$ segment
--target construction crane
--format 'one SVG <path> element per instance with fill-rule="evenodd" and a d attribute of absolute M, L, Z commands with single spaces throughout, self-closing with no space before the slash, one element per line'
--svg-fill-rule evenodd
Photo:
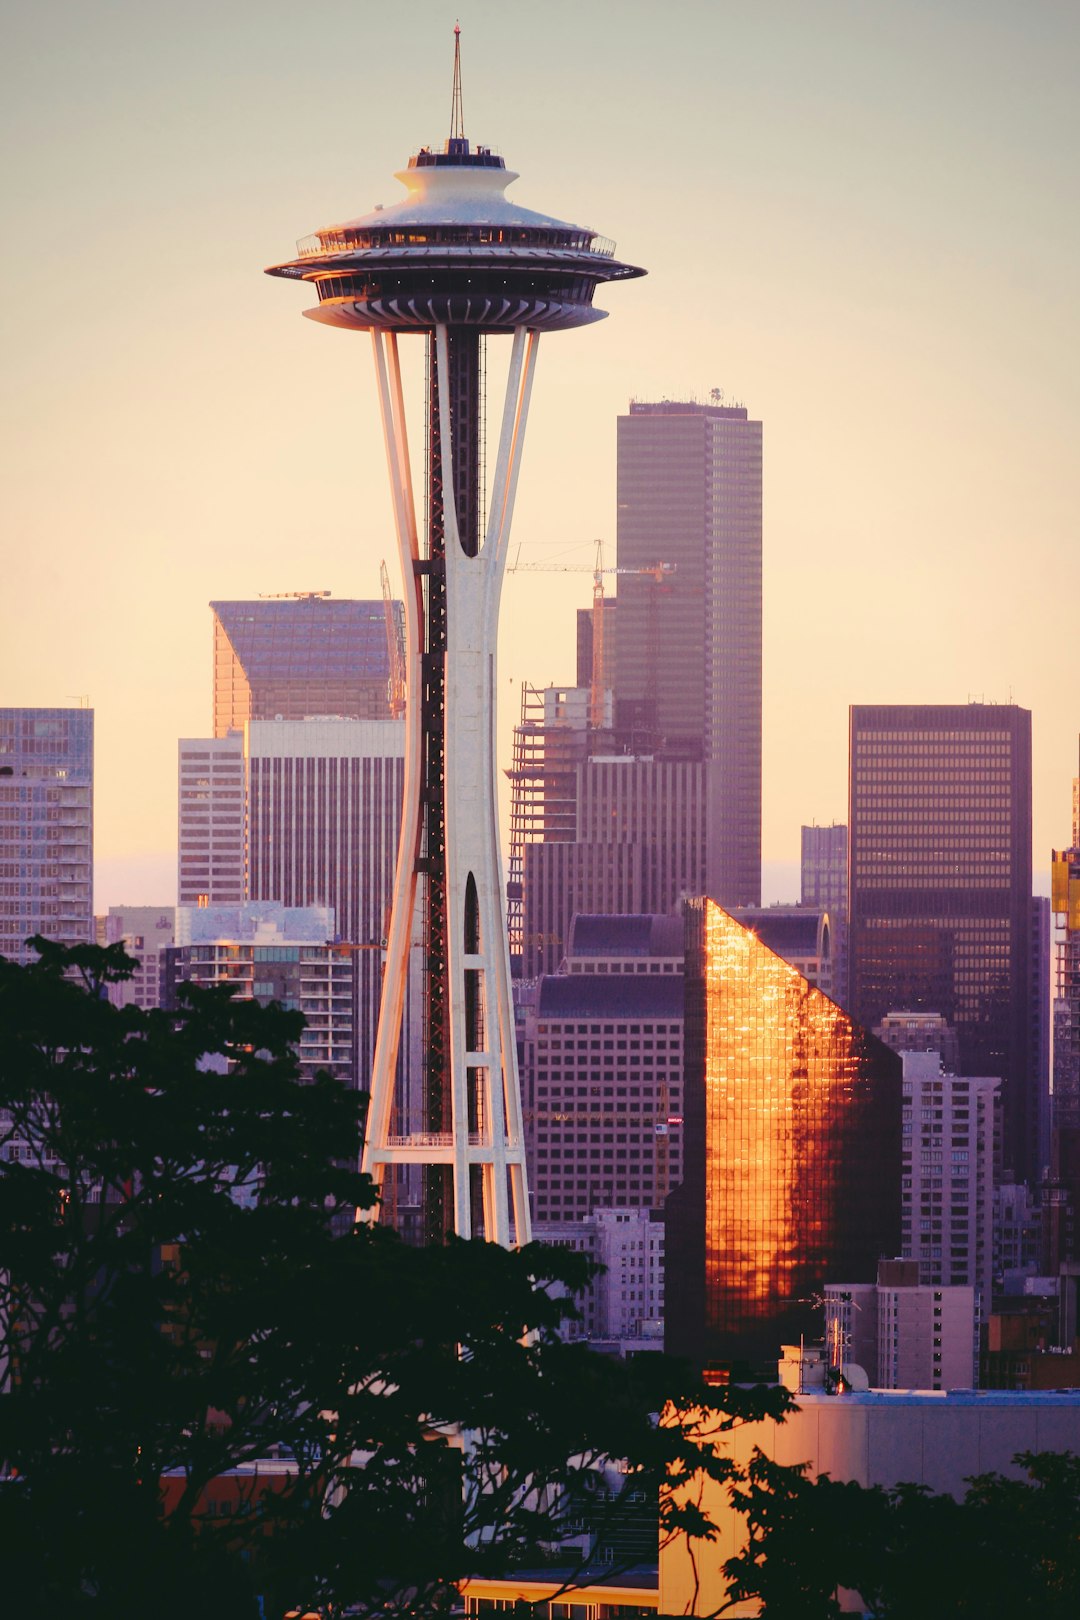
<path fill-rule="evenodd" d="M 605 566 L 603 562 L 603 541 L 596 539 L 596 561 L 591 568 L 585 564 L 531 563 L 521 564 L 520 559 L 520 545 L 511 571 L 591 572 L 593 576 L 592 649 L 589 711 L 589 724 L 592 729 L 601 729 L 604 721 L 604 617 L 605 603 L 604 576 L 647 576 L 657 585 L 676 572 L 676 564 L 663 562 L 635 567 Z"/>
<path fill-rule="evenodd" d="M 296 591 L 272 593 L 259 593 L 259 600 L 313 600 L 330 598 L 332 593 L 328 590 L 318 590 L 316 591 Z"/>
<path fill-rule="evenodd" d="M 391 717 L 395 719 L 402 717 L 405 706 L 405 676 L 403 656 L 394 616 L 392 595 L 386 561 L 380 563 L 380 573 L 386 630 L 389 674 L 388 687 L 388 698 Z"/>

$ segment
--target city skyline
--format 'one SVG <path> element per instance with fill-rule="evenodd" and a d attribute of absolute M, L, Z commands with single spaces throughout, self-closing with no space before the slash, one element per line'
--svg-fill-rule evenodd
<path fill-rule="evenodd" d="M 630 400 L 725 391 L 765 424 L 764 857 L 791 874 L 766 897 L 796 895 L 799 825 L 844 819 L 847 704 L 1012 699 L 1034 711 L 1035 870 L 1042 889 L 1067 816 L 1077 728 L 1066 637 L 1053 637 L 1054 601 L 1080 586 L 1069 521 L 1077 501 L 1068 455 L 1080 421 L 1069 369 L 1077 247 L 1072 70 L 1080 53 L 1080 20 L 1064 5 L 956 4 L 943 16 L 915 4 L 878 14 L 852 4 L 771 4 L 746 17 L 724 6 L 676 5 L 660 27 L 645 6 L 600 6 L 574 19 L 573 54 L 558 26 L 539 42 L 526 17 L 483 3 L 463 15 L 466 132 L 507 152 L 524 174 L 513 199 L 609 231 L 651 277 L 623 293 L 618 320 L 544 353 L 514 527 L 523 560 L 590 563 L 596 534 L 615 557 L 615 420 Z M 379 561 L 393 554 L 390 510 L 364 354 L 348 366 L 321 333 L 287 321 L 260 273 L 290 233 L 394 197 L 386 157 L 446 133 L 452 17 L 426 4 L 395 20 L 323 0 L 301 40 L 287 8 L 190 8 L 181 37 L 166 12 L 120 4 L 103 16 L 66 16 L 64 58 L 57 58 L 50 8 L 16 8 L 5 124 L 15 144 L 13 229 L 34 251 L 7 256 L 10 592 L 16 603 L 0 666 L 6 704 L 66 708 L 87 693 L 96 712 L 98 907 L 169 900 L 175 860 L 175 738 L 207 733 L 209 601 L 324 588 L 343 598 L 377 598 Z M 575 609 L 588 599 L 588 572 L 507 581 L 501 674 L 500 753 L 507 764 L 521 681 L 569 681 L 574 669 Z M 380 89 L 358 67 L 360 48 L 402 64 Z M 329 33 L 357 48 L 328 51 Z"/>

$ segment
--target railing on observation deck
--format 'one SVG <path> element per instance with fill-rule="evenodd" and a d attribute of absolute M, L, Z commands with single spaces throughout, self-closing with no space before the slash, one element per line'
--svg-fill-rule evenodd
<path fill-rule="evenodd" d="M 454 1144 L 454 1138 L 451 1132 L 416 1132 L 406 1135 L 387 1135 L 386 1146 L 390 1148 L 405 1148 L 442 1149 L 451 1148 Z M 483 1148 L 493 1146 L 492 1135 L 488 1132 L 470 1132 L 468 1136 L 468 1146 Z M 508 1140 L 508 1145 L 512 1147 L 516 1145 Z"/>
<path fill-rule="evenodd" d="M 338 252 L 398 247 L 485 246 L 531 247 L 589 252 L 600 257 L 613 258 L 615 251 L 615 241 L 583 232 L 508 227 L 487 227 L 436 227 L 429 231 L 386 228 L 371 230 L 326 230 L 301 239 L 297 243 L 297 255 L 301 258 L 315 258 Z"/>

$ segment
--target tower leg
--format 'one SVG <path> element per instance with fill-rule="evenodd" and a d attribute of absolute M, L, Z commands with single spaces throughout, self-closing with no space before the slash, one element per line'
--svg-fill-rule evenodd
<path fill-rule="evenodd" d="M 495 655 L 499 601 L 538 343 L 537 333 L 515 330 L 486 533 L 479 535 L 479 334 L 440 325 L 430 341 L 429 446 L 431 453 L 428 557 L 419 557 L 395 342 L 374 338 L 400 553 L 406 576 L 406 630 L 409 677 L 406 794 L 412 796 L 403 817 L 365 1163 L 377 1176 L 384 1165 L 410 1161 L 425 1165 L 425 1235 L 435 1241 L 448 1230 L 469 1237 L 479 1223 L 488 1241 L 523 1244 L 530 1234 L 502 869 L 498 846 L 495 763 Z M 391 1138 L 392 1095 L 417 874 L 425 884 L 426 1116 L 422 1133 Z M 407 920 L 397 917 L 398 899 L 409 911 Z"/>

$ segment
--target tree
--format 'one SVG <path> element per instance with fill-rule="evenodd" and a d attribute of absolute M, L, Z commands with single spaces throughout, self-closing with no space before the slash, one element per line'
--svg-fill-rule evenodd
<path fill-rule="evenodd" d="M 188 986 L 177 1014 L 111 1006 L 102 990 L 133 970 L 119 947 L 66 949 L 36 939 L 40 959 L 25 968 L 0 959 L 0 1317 L 8 1352 L 0 1371 L 0 1525 L 6 1545 L 5 1595 L 28 1613 L 252 1616 L 261 1593 L 269 1616 L 294 1603 L 439 1613 L 459 1577 L 546 1555 L 577 1486 L 599 1465 L 618 1460 L 631 1484 L 661 1498 L 661 1529 L 712 1535 L 663 1485 L 668 1479 L 730 1478 L 722 1433 L 737 1421 L 783 1410 L 779 1392 L 728 1393 L 708 1438 L 692 1431 L 714 1393 L 660 1356 L 619 1364 L 560 1341 L 557 1330 L 588 1270 L 578 1257 L 536 1246 L 514 1254 L 477 1242 L 411 1250 L 385 1227 L 352 1222 L 375 1196 L 357 1164 L 362 1100 L 327 1076 L 300 1085 L 293 1051 L 300 1015 Z M 230 1474 L 274 1453 L 282 1460 L 273 1478 Z M 222 1515 L 221 1482 L 242 1480 Z M 228 1061 L 224 1074 L 206 1067 L 214 1053 Z"/>
<path fill-rule="evenodd" d="M 1025 1470 L 1027 1479 L 1009 1479 L 996 1472 L 972 1477 L 962 1501 L 912 1484 L 871 1488 L 781 1467 L 756 1451 L 744 1482 L 733 1485 L 733 1501 L 747 1519 L 748 1545 L 724 1565 L 731 1584 L 731 1601 L 758 1598 L 764 1620 L 824 1620 L 841 1612 L 835 1594 L 841 1586 L 858 1592 L 874 1620 L 924 1620 L 929 1613 L 965 1620 L 1072 1620 L 1080 1591 L 1080 1458 L 1068 1453 L 1018 1454 L 1013 1461 Z"/>

